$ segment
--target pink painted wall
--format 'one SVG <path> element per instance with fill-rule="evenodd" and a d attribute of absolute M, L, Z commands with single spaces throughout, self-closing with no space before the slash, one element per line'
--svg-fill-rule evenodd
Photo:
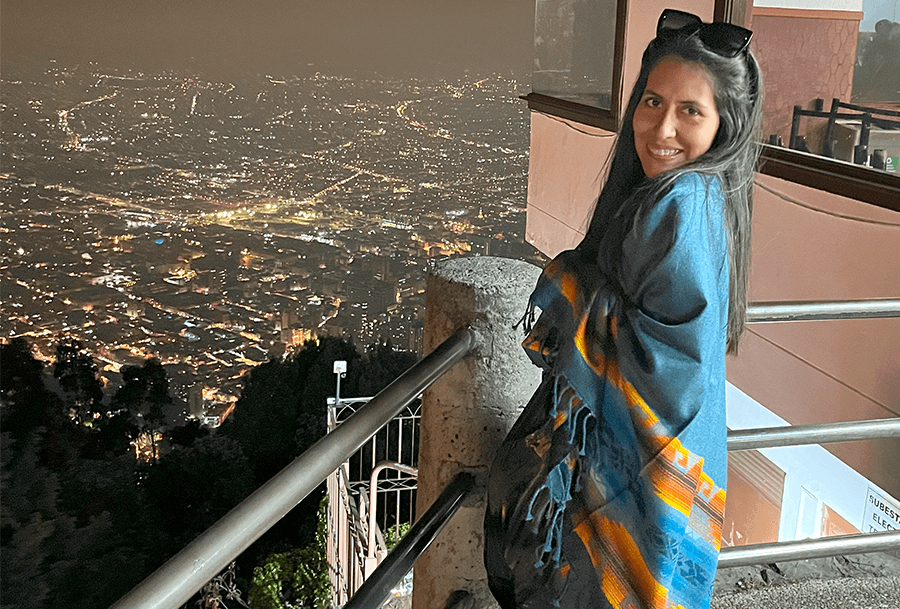
<path fill-rule="evenodd" d="M 900 214 L 789 182 L 758 174 L 754 200 L 753 253 L 750 284 L 750 301 L 897 298 L 900 293 Z M 753 324 L 745 336 L 739 357 L 729 359 L 728 380 L 791 424 L 801 424 L 900 416 L 900 320 L 895 319 Z M 829 451 L 896 497 L 900 494 L 900 440 L 880 440 L 829 445 Z"/>
<path fill-rule="evenodd" d="M 612 147 L 615 135 L 600 129 L 538 113 L 531 112 L 531 141 L 528 186 L 528 204 L 526 226 L 526 240 L 546 254 L 554 256 L 561 251 L 575 246 L 584 234 L 590 213 L 601 189 L 603 167 Z"/>

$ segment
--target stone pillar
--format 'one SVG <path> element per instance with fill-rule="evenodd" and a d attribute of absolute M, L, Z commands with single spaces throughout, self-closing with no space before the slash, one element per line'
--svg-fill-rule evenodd
<path fill-rule="evenodd" d="M 487 474 L 496 450 L 540 381 L 540 373 L 521 349 L 522 330 L 513 328 L 525 311 L 528 298 L 541 271 L 537 267 L 520 261 L 491 257 L 454 258 L 439 264 L 429 273 L 426 294 L 425 350 L 430 351 L 461 327 L 470 326 L 479 337 L 476 350 L 460 362 L 424 393 L 421 418 L 417 510 L 421 515 L 458 471 L 466 471 L 476 476 L 476 489 L 450 521 L 429 549 L 419 559 L 414 567 L 413 609 L 444 609 L 451 594 L 458 590 L 467 590 L 475 599 L 474 609 L 497 607 L 488 589 L 483 561 L 482 524 L 485 505 L 484 491 Z"/>

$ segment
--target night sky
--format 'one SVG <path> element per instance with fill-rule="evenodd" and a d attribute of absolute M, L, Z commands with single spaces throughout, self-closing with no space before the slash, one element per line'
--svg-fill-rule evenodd
<path fill-rule="evenodd" d="M 375 71 L 386 74 L 449 75 L 467 69 L 475 72 L 527 70 L 531 67 L 534 0 L 14 0 L 1 0 L 0 5 L 0 62 L 3 72 L 45 67 L 50 58 L 67 65 L 96 62 L 102 66 L 148 70 L 189 69 L 227 76 L 254 73 L 288 76 L 317 70 L 348 74 Z"/>

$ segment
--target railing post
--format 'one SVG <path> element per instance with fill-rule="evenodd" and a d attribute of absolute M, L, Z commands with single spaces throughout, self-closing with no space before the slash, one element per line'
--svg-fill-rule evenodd
<path fill-rule="evenodd" d="M 473 473 L 476 479 L 476 488 L 434 543 L 415 565 L 412 609 L 443 609 L 451 593 L 462 588 L 474 596 L 476 609 L 496 606 L 486 584 L 486 575 L 483 565 L 482 527 L 486 474 L 496 451 L 520 411 L 539 383 L 540 371 L 530 363 L 520 346 L 522 331 L 512 328 L 524 313 L 527 301 L 539 274 L 539 269 L 524 262 L 490 257 L 452 259 L 438 265 L 430 272 L 427 283 L 425 341 L 426 350 L 441 342 L 458 328 L 468 326 L 477 334 L 477 348 L 424 393 L 421 423 L 417 506 L 419 513 L 429 506 L 458 472 Z"/>

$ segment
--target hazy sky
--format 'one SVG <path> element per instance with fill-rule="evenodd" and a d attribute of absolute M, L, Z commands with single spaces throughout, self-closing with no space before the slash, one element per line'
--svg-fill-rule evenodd
<path fill-rule="evenodd" d="M 227 73 L 255 72 L 285 75 L 307 71 L 306 64 L 328 62 L 334 70 L 374 70 L 391 72 L 455 70 L 527 70 L 531 66 L 534 0 L 0 0 L 0 59 L 4 71 L 35 64 L 39 66 L 51 58 L 68 63 L 98 62 L 104 65 L 149 69 L 189 67 Z"/>

